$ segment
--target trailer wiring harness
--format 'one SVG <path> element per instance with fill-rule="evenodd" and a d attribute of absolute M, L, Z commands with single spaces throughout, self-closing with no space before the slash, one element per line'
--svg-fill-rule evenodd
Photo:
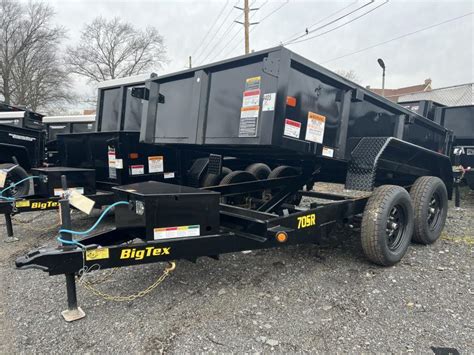
<path fill-rule="evenodd" d="M 116 206 L 121 205 L 129 205 L 129 202 L 125 201 L 118 201 L 108 206 L 101 214 L 94 224 L 88 229 L 84 231 L 78 231 L 66 229 L 61 229 L 58 231 L 59 235 L 58 234 L 57 240 L 61 243 L 69 245 L 76 245 L 84 249 L 85 249 L 85 246 L 75 240 L 66 240 L 61 237 L 61 233 L 67 233 L 82 236 L 87 235 L 96 229 L 100 223 L 109 211 Z"/>

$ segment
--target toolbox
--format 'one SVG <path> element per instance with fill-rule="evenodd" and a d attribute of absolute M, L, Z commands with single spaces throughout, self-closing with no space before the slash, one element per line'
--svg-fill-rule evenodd
<path fill-rule="evenodd" d="M 182 186 L 153 181 L 113 187 L 119 200 L 129 202 L 128 206 L 116 206 L 115 221 L 117 228 L 138 227 L 146 227 L 146 240 L 155 240 L 202 236 L 216 234 L 219 227 L 219 207 L 220 193 Z"/>
<path fill-rule="evenodd" d="M 62 193 L 61 176 L 65 175 L 66 177 L 68 189 L 74 189 L 80 193 L 86 195 L 92 195 L 96 193 L 95 176 L 95 169 L 90 169 L 67 167 L 44 167 L 32 169 L 33 176 L 37 176 L 40 178 L 33 179 L 35 187 L 35 194 L 39 196 L 49 197 L 54 196 L 60 196 Z"/>

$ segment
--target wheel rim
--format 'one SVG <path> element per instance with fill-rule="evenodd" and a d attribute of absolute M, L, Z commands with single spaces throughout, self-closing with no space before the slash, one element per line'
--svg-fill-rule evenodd
<path fill-rule="evenodd" d="M 406 227 L 406 217 L 404 208 L 400 205 L 396 205 L 391 208 L 387 221 L 386 233 L 387 235 L 387 245 L 390 250 L 393 251 L 397 250 L 400 246 L 402 242 Z"/>
<path fill-rule="evenodd" d="M 430 202 L 428 206 L 427 223 L 430 229 L 431 230 L 435 230 L 438 226 L 441 220 L 441 216 L 443 211 L 443 209 L 440 196 L 436 191 L 432 196 L 430 200 Z"/>

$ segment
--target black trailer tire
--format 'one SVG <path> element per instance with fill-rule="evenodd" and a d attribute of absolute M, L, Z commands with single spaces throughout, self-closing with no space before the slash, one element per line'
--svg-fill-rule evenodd
<path fill-rule="evenodd" d="M 5 170 L 9 170 L 7 176 L 4 189 L 8 187 L 11 183 L 15 183 L 28 177 L 27 172 L 19 165 L 11 163 L 7 163 L 3 164 L 0 164 L 0 169 Z M 17 198 L 25 196 L 29 194 L 30 190 L 30 182 L 31 181 L 27 180 L 22 183 L 18 185 L 14 188 L 7 190 L 4 194 L 4 196 L 13 198 Z"/>
<path fill-rule="evenodd" d="M 384 185 L 375 189 L 368 201 L 363 214 L 361 229 L 361 237 L 362 245 L 365 255 L 374 263 L 384 266 L 390 266 L 399 262 L 406 253 L 412 237 L 414 226 L 413 209 L 410 196 L 406 190 L 400 186 L 390 185 Z"/>
<path fill-rule="evenodd" d="M 255 176 L 258 180 L 262 180 L 267 179 L 271 172 L 271 170 L 269 166 L 263 163 L 255 163 L 250 165 L 244 170 Z"/>
<path fill-rule="evenodd" d="M 221 174 L 209 174 L 208 172 L 204 178 L 202 185 L 204 187 L 216 186 L 220 184 L 221 180 L 226 176 L 232 172 L 232 170 L 226 167 L 222 167 L 222 169 Z"/>
<path fill-rule="evenodd" d="M 230 173 L 224 177 L 221 181 L 219 185 L 225 185 L 237 183 L 256 181 L 256 177 L 250 173 L 245 171 L 238 170 Z M 249 195 L 245 196 L 243 193 L 242 195 L 230 196 L 229 197 L 223 196 L 222 198 L 222 202 L 228 204 L 240 205 L 245 203 L 246 199 Z M 251 193 L 250 196 L 253 197 L 259 197 L 258 193 Z"/>
<path fill-rule="evenodd" d="M 282 165 L 283 166 L 279 166 L 272 170 L 268 177 L 268 179 L 287 177 L 295 176 L 300 174 L 296 168 L 290 166 Z M 294 195 L 289 197 L 287 200 L 288 203 L 298 206 L 302 199 L 302 195 L 298 194 L 294 194 Z M 272 195 L 273 194 L 277 191 L 272 191 Z"/>
<path fill-rule="evenodd" d="M 411 189 L 410 194 L 413 202 L 414 214 L 414 228 L 413 241 L 423 244 L 432 244 L 439 238 L 444 227 L 447 215 L 448 203 L 447 189 L 443 181 L 437 177 L 431 176 L 424 176 L 417 179 Z"/>

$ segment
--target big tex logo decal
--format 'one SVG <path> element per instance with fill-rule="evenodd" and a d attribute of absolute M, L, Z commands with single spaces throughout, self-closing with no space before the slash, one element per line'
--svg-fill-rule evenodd
<path fill-rule="evenodd" d="M 157 248 L 151 246 L 142 249 L 132 248 L 121 249 L 120 259 L 128 259 L 141 260 L 148 257 L 153 257 L 166 255 L 170 255 L 171 247 Z"/>

